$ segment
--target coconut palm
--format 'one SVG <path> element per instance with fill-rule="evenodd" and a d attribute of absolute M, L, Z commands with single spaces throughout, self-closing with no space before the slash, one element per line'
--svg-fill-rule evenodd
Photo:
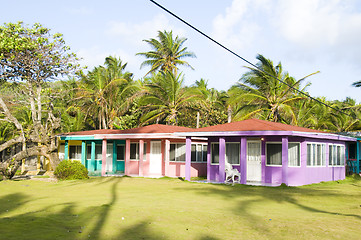
<path fill-rule="evenodd" d="M 144 96 L 140 99 L 139 103 L 145 113 L 139 120 L 144 124 L 154 121 L 159 122 L 164 122 L 169 125 L 178 125 L 178 116 L 180 111 L 185 108 L 190 102 L 195 101 L 197 96 L 192 89 L 184 87 L 183 83 L 184 79 L 182 74 L 175 75 L 175 74 L 169 71 L 165 72 L 162 71 L 152 77 L 151 82 L 145 84 L 144 92 Z"/>
<path fill-rule="evenodd" d="M 294 104 L 296 120 L 293 125 L 314 129 L 328 131 L 330 122 L 330 113 L 331 109 L 325 105 L 326 104 L 330 104 L 324 97 L 316 99 L 325 104 L 321 104 L 310 99 L 306 99 L 303 101 L 299 101 Z"/>
<path fill-rule="evenodd" d="M 82 75 L 75 100 L 80 107 L 85 111 L 87 117 L 93 118 L 93 122 L 97 122 L 99 129 L 111 127 L 113 119 L 118 115 L 126 111 L 129 106 L 134 94 L 139 88 L 132 78 L 132 74 L 124 71 L 127 64 L 123 64 L 121 60 L 114 57 L 108 57 L 105 61 L 105 66 L 100 66 L 96 67 L 86 75 Z"/>
<path fill-rule="evenodd" d="M 193 113 L 190 111 L 188 111 L 187 118 L 189 118 L 188 125 L 194 127 L 202 127 L 225 123 L 227 120 L 226 109 L 227 111 L 226 103 L 228 96 L 225 91 L 219 91 L 213 88 L 208 88 L 208 80 L 201 79 L 195 82 L 193 86 L 194 92 L 197 97 L 197 101 L 192 104 Z M 197 113 L 197 120 L 195 117 Z M 195 126 L 192 122 L 197 124 Z"/>
<path fill-rule="evenodd" d="M 301 95 L 295 90 L 289 87 L 290 86 L 296 89 L 303 91 L 308 85 L 301 90 L 301 84 L 309 75 L 301 79 L 297 80 L 284 71 L 281 63 L 278 63 L 275 67 L 272 61 L 259 54 L 256 58 L 260 61 L 256 64 L 257 68 L 247 67 L 250 70 L 244 74 L 238 83 L 229 90 L 230 99 L 229 104 L 234 108 L 234 119 L 238 120 L 256 117 L 267 120 L 277 122 L 294 123 L 296 120 L 293 104 L 298 101 L 306 99 L 303 95 Z M 280 82 L 279 80 L 283 81 L 284 83 Z"/>
<path fill-rule="evenodd" d="M 228 99 L 227 93 L 223 91 L 219 91 L 213 88 L 208 88 L 208 81 L 204 79 L 200 79 L 199 81 L 197 80 L 194 85 L 195 89 L 199 91 L 200 99 L 201 103 L 207 108 L 211 106 L 213 106 L 216 108 L 222 109 L 225 108 L 227 99 Z"/>
<path fill-rule="evenodd" d="M 184 38 L 179 38 L 177 35 L 174 39 L 172 31 L 169 32 L 165 31 L 158 31 L 158 40 L 153 38 L 147 40 L 143 40 L 151 46 L 152 50 L 148 52 L 143 52 L 135 54 L 143 56 L 148 59 L 141 64 L 141 68 L 145 66 L 151 66 L 150 71 L 146 75 L 153 73 L 159 70 L 166 72 L 170 71 L 177 75 L 178 66 L 185 66 L 189 67 L 193 69 L 190 64 L 182 59 L 188 57 L 195 57 L 195 53 L 187 51 L 187 47 L 183 47 L 184 42 L 188 39 Z"/>
<path fill-rule="evenodd" d="M 361 127 L 360 122 L 361 116 L 360 109 L 360 105 L 357 105 L 355 100 L 347 97 L 345 101 L 340 101 L 336 100 L 330 105 L 337 110 L 331 109 L 330 112 L 329 130 L 336 132 L 344 132 L 359 131 Z"/>

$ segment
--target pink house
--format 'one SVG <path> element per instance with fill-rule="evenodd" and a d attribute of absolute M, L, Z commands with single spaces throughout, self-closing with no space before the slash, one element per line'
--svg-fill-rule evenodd
<path fill-rule="evenodd" d="M 176 177 L 185 177 L 185 137 L 177 135 L 174 132 L 185 132 L 193 130 L 191 128 L 156 124 L 138 128 L 123 130 L 114 130 L 110 129 L 74 132 L 63 134 L 59 136 L 60 143 L 59 152 L 60 159 L 69 159 L 81 161 L 87 168 L 90 175 L 106 176 L 113 175 L 120 175 L 159 177 L 163 176 Z M 196 138 L 192 142 L 190 153 L 191 164 L 188 170 L 191 177 L 207 176 L 207 143 L 205 138 Z"/>

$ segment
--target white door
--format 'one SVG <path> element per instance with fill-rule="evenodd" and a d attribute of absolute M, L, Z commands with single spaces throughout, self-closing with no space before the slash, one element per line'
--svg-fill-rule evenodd
<path fill-rule="evenodd" d="M 161 142 L 159 141 L 151 141 L 150 158 L 149 169 L 149 173 L 153 175 L 161 175 L 162 171 L 162 161 L 161 146 Z"/>
<path fill-rule="evenodd" d="M 104 171 L 108 172 L 111 172 L 113 168 L 113 143 L 107 143 L 106 161 L 106 170 Z"/>
<path fill-rule="evenodd" d="M 247 181 L 253 181 L 260 182 L 262 179 L 262 174 L 261 176 L 262 171 L 261 160 L 261 142 L 259 141 L 251 141 L 247 142 Z"/>

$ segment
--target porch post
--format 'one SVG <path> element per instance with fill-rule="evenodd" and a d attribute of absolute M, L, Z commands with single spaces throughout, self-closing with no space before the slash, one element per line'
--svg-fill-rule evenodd
<path fill-rule="evenodd" d="M 266 141 L 264 137 L 262 141 L 261 139 L 261 179 L 262 183 L 265 183 L 266 181 L 266 176 L 265 178 L 266 172 Z"/>
<path fill-rule="evenodd" d="M 218 182 L 219 182 L 223 183 L 225 180 L 225 139 L 224 137 L 220 137 L 219 140 L 219 175 Z"/>
<path fill-rule="evenodd" d="M 106 161 L 107 145 L 107 141 L 108 140 L 104 139 L 102 141 L 102 168 L 101 175 L 104 176 L 105 176 L 106 172 Z"/>
<path fill-rule="evenodd" d="M 84 140 L 82 141 L 81 156 L 81 162 L 85 167 L 86 159 L 86 141 Z"/>
<path fill-rule="evenodd" d="M 113 156 L 112 169 L 113 174 L 114 173 L 116 173 L 117 156 L 117 142 L 115 139 L 113 142 L 113 154 L 112 152 Z"/>
<path fill-rule="evenodd" d="M 186 154 L 185 171 L 185 180 L 190 181 L 191 175 L 191 137 L 186 137 Z"/>
<path fill-rule="evenodd" d="M 143 176 L 143 164 L 144 158 L 143 160 L 144 152 L 144 140 L 140 139 L 142 140 L 139 140 L 139 167 L 138 165 L 139 169 L 139 174 L 137 175 L 142 176 Z"/>
<path fill-rule="evenodd" d="M 240 158 L 241 164 L 241 170 L 240 168 L 241 176 L 241 184 L 246 184 L 247 182 L 247 138 L 245 137 L 241 137 L 241 160 Z"/>
<path fill-rule="evenodd" d="M 130 171 L 129 172 L 130 154 L 130 139 L 126 139 L 125 154 L 125 168 L 124 173 L 125 175 L 129 175 Z"/>
<path fill-rule="evenodd" d="M 282 137 L 282 183 L 286 183 L 284 184 L 288 185 L 288 138 L 289 137 L 286 136 Z"/>
<path fill-rule="evenodd" d="M 170 141 L 169 139 L 165 139 L 165 149 L 164 147 L 165 155 L 164 153 L 165 160 L 164 158 L 165 164 L 165 172 L 164 170 L 165 176 L 169 176 L 169 171 L 168 167 L 169 168 L 170 152 Z"/>
<path fill-rule="evenodd" d="M 325 166 L 328 167 L 329 167 L 329 145 L 331 144 L 327 143 L 325 145 L 325 156 L 326 154 L 325 159 Z"/>
<path fill-rule="evenodd" d="M 69 158 L 69 145 L 68 140 L 65 140 L 64 153 L 64 160 L 68 160 Z"/>
<path fill-rule="evenodd" d="M 207 182 L 211 182 L 211 141 L 209 137 L 208 138 L 207 153 Z"/>
<path fill-rule="evenodd" d="M 95 160 L 95 141 L 92 141 L 91 144 L 91 154 L 90 167 L 89 171 L 94 172 L 95 170 L 96 163 Z"/>

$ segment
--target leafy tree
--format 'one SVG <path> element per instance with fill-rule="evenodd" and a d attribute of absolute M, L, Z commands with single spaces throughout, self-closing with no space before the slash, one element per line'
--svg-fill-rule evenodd
<path fill-rule="evenodd" d="M 141 64 L 141 68 L 145 66 L 151 66 L 150 71 L 146 75 L 150 73 L 154 73 L 159 70 L 165 72 L 170 71 L 177 75 L 178 64 L 189 67 L 193 69 L 190 64 L 182 59 L 186 57 L 195 57 L 195 53 L 187 51 L 187 47 L 183 47 L 184 42 L 188 39 L 184 38 L 179 38 L 177 35 L 174 39 L 172 31 L 169 32 L 165 31 L 158 31 L 158 40 L 153 38 L 146 40 L 142 40 L 148 43 L 151 47 L 153 51 L 137 53 L 136 55 L 141 55 L 148 59 Z"/>
<path fill-rule="evenodd" d="M 343 113 L 330 108 L 329 121 L 329 130 L 336 132 L 349 132 L 359 130 L 361 129 L 361 124 L 359 119 L 361 119 L 361 114 L 360 112 L 361 106 L 356 104 L 356 100 L 347 97 L 345 101 L 340 101 L 336 100 L 330 105 L 334 108 L 343 112 Z"/>
<path fill-rule="evenodd" d="M 169 125 L 178 125 L 178 120 L 179 112 L 187 107 L 189 103 L 196 100 L 197 96 L 192 90 L 183 86 L 184 77 L 180 74 L 176 75 L 169 71 L 165 72 L 160 72 L 152 78 L 150 83 L 145 84 L 144 90 L 144 95 L 139 102 L 140 106 L 144 109 L 145 113 L 140 119 L 141 123 L 144 124 L 152 122 L 164 122 Z"/>
<path fill-rule="evenodd" d="M 98 129 L 106 129 L 113 126 L 113 122 L 116 116 L 121 115 L 127 111 L 137 91 L 139 91 L 139 87 L 138 82 L 133 81 L 132 74 L 128 72 L 124 72 L 127 63 L 123 64 L 121 60 L 114 57 L 107 57 L 105 60 L 105 66 L 98 66 L 88 73 L 81 76 L 81 81 L 80 81 L 75 100 L 78 106 L 85 110 L 85 118 L 91 118 L 93 123 L 98 123 Z"/>
<path fill-rule="evenodd" d="M 13 90 L 23 97 L 16 103 L 26 107 L 31 115 L 31 121 L 29 121 L 27 128 L 24 128 L 24 122 L 16 117 L 11 107 L 17 99 L 10 101 L 6 100 L 6 92 L 2 91 L 0 98 L 0 120 L 10 122 L 16 129 L 16 136 L 0 145 L 0 152 L 17 144 L 22 144 L 22 150 L 4 161 L 0 167 L 0 173 L 10 178 L 14 175 L 20 164 L 21 160 L 27 157 L 41 155 L 49 159 L 51 164 L 54 169 L 58 162 L 57 147 L 55 135 L 60 126 L 60 118 L 53 112 L 54 106 L 53 104 L 54 98 L 52 91 L 49 87 L 48 82 L 55 79 L 59 76 L 74 72 L 77 68 L 75 54 L 69 52 L 69 47 L 66 46 L 61 34 L 51 34 L 50 29 L 44 27 L 40 24 L 35 24 L 31 27 L 20 22 L 16 23 L 8 23 L 0 27 L 0 80 L 5 84 L 4 82 L 11 82 L 15 86 Z"/>
<path fill-rule="evenodd" d="M 230 97 L 229 104 L 234 108 L 234 118 L 237 120 L 246 119 L 252 117 L 256 117 L 267 120 L 277 122 L 291 123 L 296 121 L 293 104 L 306 98 L 285 84 L 286 83 L 296 89 L 303 90 L 301 87 L 301 83 L 308 77 L 315 73 L 311 74 L 299 80 L 293 78 L 288 73 L 283 71 L 282 63 L 278 63 L 275 67 L 272 61 L 259 54 L 256 58 L 260 61 L 255 65 L 259 68 L 246 67 L 250 70 L 244 74 L 238 83 L 231 88 L 229 92 Z M 278 79 L 282 80 L 284 84 L 277 80 Z"/>
<path fill-rule="evenodd" d="M 80 107 L 73 103 L 75 98 L 76 98 L 76 94 L 79 82 L 78 78 L 72 77 L 70 79 L 53 82 L 51 87 L 58 95 L 62 97 L 55 100 L 54 105 L 54 111 L 57 111 L 61 117 L 61 132 L 70 132 L 86 130 L 88 126 L 85 120 L 85 114 Z"/>
<path fill-rule="evenodd" d="M 303 101 L 299 101 L 294 104 L 296 120 L 293 125 L 314 129 L 328 131 L 330 122 L 330 108 L 329 108 L 323 104 L 321 104 L 310 99 L 306 99 Z M 317 100 L 326 104 L 331 104 L 322 97 Z"/>
<path fill-rule="evenodd" d="M 195 82 L 195 83 L 192 87 L 192 91 L 195 96 L 195 100 L 190 103 L 185 110 L 181 111 L 180 116 L 180 125 L 190 127 L 197 127 L 197 122 L 199 127 L 203 127 L 226 123 L 227 122 L 226 103 L 228 96 L 226 92 L 222 91 L 218 91 L 213 88 L 208 88 L 208 81 L 201 79 L 200 80 Z"/>
<path fill-rule="evenodd" d="M 132 105 L 128 111 L 125 114 L 121 116 L 115 117 L 113 124 L 116 129 L 121 129 L 121 130 L 134 128 L 138 127 L 140 122 L 140 118 L 142 114 L 142 110 L 138 107 L 138 105 L 137 101 L 134 101 Z"/>

